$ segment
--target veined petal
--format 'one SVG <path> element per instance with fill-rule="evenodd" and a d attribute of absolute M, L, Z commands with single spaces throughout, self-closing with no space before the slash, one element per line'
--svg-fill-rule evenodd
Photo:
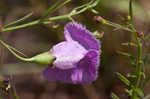
<path fill-rule="evenodd" d="M 71 75 L 72 82 L 74 83 L 78 83 L 82 82 L 83 76 L 83 71 L 81 69 L 77 68 L 75 69 L 74 69 Z"/>
<path fill-rule="evenodd" d="M 88 52 L 83 59 L 80 60 L 78 64 L 77 68 L 81 69 L 83 71 L 82 78 L 82 82 L 79 83 L 81 83 L 85 84 L 83 83 L 89 83 L 95 80 L 96 80 L 98 72 L 99 60 L 99 52 L 95 50 L 91 50 L 89 51 Z"/>
<path fill-rule="evenodd" d="M 73 69 L 70 69 L 64 70 L 56 68 L 53 68 L 49 66 L 45 68 L 43 72 L 43 75 L 47 80 L 52 81 L 60 81 L 68 83 L 73 83 L 71 77 L 71 76 Z"/>
<path fill-rule="evenodd" d="M 99 50 L 100 48 L 100 42 L 94 37 L 90 31 L 89 31 L 83 26 L 81 24 L 75 23 L 69 22 L 71 23 L 68 23 L 65 27 L 64 31 L 65 37 L 68 41 L 73 40 L 78 42 L 88 50 L 91 49 Z"/>
<path fill-rule="evenodd" d="M 52 48 L 52 52 L 55 57 L 56 55 L 56 59 L 53 64 L 54 64 L 54 66 L 60 69 L 67 69 L 74 68 L 80 59 L 82 59 L 87 52 L 88 51 L 77 42 L 75 41 L 66 41 L 61 43 L 60 43 L 56 45 Z"/>

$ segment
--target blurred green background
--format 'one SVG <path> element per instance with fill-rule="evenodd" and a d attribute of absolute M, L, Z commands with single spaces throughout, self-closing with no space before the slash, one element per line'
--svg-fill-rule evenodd
<path fill-rule="evenodd" d="M 135 41 L 130 32 L 125 31 L 121 30 L 116 30 L 111 27 L 102 25 L 94 21 L 93 18 L 96 15 L 90 11 L 87 11 L 79 15 L 74 16 L 75 21 L 79 22 L 85 25 L 92 32 L 96 30 L 104 32 L 104 36 L 101 40 L 102 48 L 101 61 L 99 71 L 99 76 L 97 80 L 91 84 L 87 85 L 80 85 L 66 84 L 58 82 L 50 82 L 43 78 L 41 71 L 45 68 L 36 64 L 24 63 L 15 58 L 8 50 L 0 45 L 0 75 L 13 75 L 13 82 L 16 87 L 17 94 L 19 95 L 20 99 L 110 99 L 111 92 L 116 92 L 121 99 L 128 99 L 128 98 L 124 91 L 125 85 L 116 77 L 115 72 L 120 72 L 126 75 L 130 72 L 133 72 L 133 68 L 129 65 L 131 61 L 128 58 L 121 56 L 116 53 L 118 50 L 136 54 L 136 48 L 123 46 L 120 44 L 129 41 Z M 30 27 L 9 32 L 0 33 L 0 38 L 12 46 L 24 53 L 29 57 L 33 56 L 42 52 L 47 51 L 54 45 L 64 40 L 63 31 L 64 25 L 70 21 L 68 19 L 55 21 L 47 25 L 38 25 Z M 5 25 L 24 16 L 29 13 L 33 11 L 33 16 L 21 24 L 26 23 L 37 19 L 41 17 L 48 8 L 56 2 L 56 0 L 0 0 L 0 17 L 2 25 Z M 99 15 L 111 21 L 116 23 L 123 24 L 122 19 L 127 17 L 128 13 L 128 4 L 129 0 L 102 0 L 95 9 L 99 12 L 98 16 Z M 133 8 L 134 7 L 133 14 L 134 12 L 134 23 L 138 31 L 143 32 L 145 36 L 149 33 L 150 29 L 150 0 L 134 0 Z M 75 7 L 83 4 L 91 0 L 73 0 L 71 2 L 55 12 L 48 16 L 53 16 L 62 15 L 68 13 Z M 150 51 L 150 40 L 146 40 L 148 41 L 143 41 L 144 45 L 143 50 L 144 55 L 149 55 Z M 145 94 L 148 94 L 150 91 L 150 84 L 147 84 L 145 90 Z M 145 70 L 147 75 L 149 75 L 149 64 L 148 62 Z M 0 91 L 3 96 L 7 99 L 8 97 L 6 94 Z"/>

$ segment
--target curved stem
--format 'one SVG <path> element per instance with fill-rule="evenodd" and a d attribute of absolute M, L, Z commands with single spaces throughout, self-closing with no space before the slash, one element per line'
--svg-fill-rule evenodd
<path fill-rule="evenodd" d="M 5 47 L 17 58 L 23 61 L 28 62 L 32 62 L 32 58 L 24 58 L 15 53 L 9 46 L 10 45 L 8 45 L 4 42 L 1 40 L 0 39 L 0 43 Z"/>

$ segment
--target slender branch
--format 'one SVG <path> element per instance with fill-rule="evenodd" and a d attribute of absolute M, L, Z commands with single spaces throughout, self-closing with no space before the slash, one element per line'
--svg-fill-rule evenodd
<path fill-rule="evenodd" d="M 114 27 L 117 29 L 121 29 L 131 32 L 133 32 L 133 30 L 132 30 L 126 26 L 123 26 L 119 24 L 111 22 L 112 21 L 105 20 L 105 23 L 104 24 Z"/>
<path fill-rule="evenodd" d="M 136 72 L 137 78 L 136 76 L 135 85 L 135 91 L 134 89 L 133 94 L 131 98 L 131 99 L 135 99 L 137 97 L 137 93 L 136 90 L 138 89 L 140 82 L 142 74 L 141 75 L 142 69 L 142 62 L 141 64 L 142 56 L 142 46 L 141 41 L 137 34 L 136 30 L 132 24 L 131 25 L 131 29 L 135 32 L 132 32 L 136 40 L 138 51 L 137 61 Z"/>
<path fill-rule="evenodd" d="M 98 4 L 100 0 L 97 0 L 92 3 L 87 3 L 87 5 L 84 4 L 85 7 L 83 8 L 82 8 L 83 6 L 84 5 L 82 5 L 78 7 L 73 9 L 70 13 L 65 15 L 52 17 L 46 19 L 41 23 L 46 24 L 48 24 L 52 21 L 56 20 L 65 19 L 72 17 L 72 16 L 80 14 L 84 12 L 89 9 L 93 8 L 94 7 Z M 37 20 L 24 24 L 12 27 L 6 28 L 4 28 L 0 31 L 2 32 L 6 32 L 15 30 L 25 28 L 36 25 L 40 24 L 39 21 L 40 20 Z M 75 9 L 80 8 L 81 7 L 82 9 L 81 9 L 78 11 Z"/>
<path fill-rule="evenodd" d="M 6 28 L 8 27 L 19 23 L 22 22 L 27 19 L 33 15 L 33 13 L 34 12 L 30 13 L 20 19 L 8 24 L 3 27 Z"/>

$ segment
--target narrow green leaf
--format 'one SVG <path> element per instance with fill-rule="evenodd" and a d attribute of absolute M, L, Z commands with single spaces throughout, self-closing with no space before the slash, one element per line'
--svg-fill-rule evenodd
<path fill-rule="evenodd" d="M 133 74 L 127 74 L 127 77 L 132 78 L 137 78 L 137 76 Z"/>
<path fill-rule="evenodd" d="M 119 79 L 128 86 L 130 86 L 131 83 L 130 82 L 125 76 L 120 73 L 116 72 L 118 73 L 116 73 Z"/>
<path fill-rule="evenodd" d="M 112 92 L 111 94 L 111 98 L 114 99 L 120 99 L 116 94 Z"/>
<path fill-rule="evenodd" d="M 71 1 L 72 0 L 67 0 L 61 4 L 62 0 L 58 0 L 57 2 L 48 9 L 39 21 L 39 23 L 44 21 L 46 17 L 50 14 L 54 12 L 59 8 Z"/>
<path fill-rule="evenodd" d="M 136 62 L 137 58 L 134 56 L 128 53 L 122 52 L 121 51 L 117 51 L 117 53 L 123 56 L 125 56 L 132 60 L 132 61 Z"/>
<path fill-rule="evenodd" d="M 6 45 L 4 46 L 10 49 L 15 52 L 16 52 L 21 55 L 25 57 L 26 57 L 28 56 L 24 54 L 15 48 L 7 44 L 1 40 L 0 39 L 0 43 L 3 45 Z"/>
<path fill-rule="evenodd" d="M 53 13 L 60 4 L 61 2 L 61 0 L 57 0 L 57 2 L 49 8 L 41 18 L 39 21 L 40 24 L 42 21 L 44 21 L 45 18 L 51 13 Z"/>
<path fill-rule="evenodd" d="M 20 19 L 17 20 L 8 24 L 3 27 L 6 28 L 10 26 L 18 24 L 24 21 L 29 18 L 34 14 L 32 12 L 28 14 Z"/>
<path fill-rule="evenodd" d="M 83 8 L 78 11 L 77 12 L 74 8 L 72 11 L 72 12 L 64 15 L 52 17 L 47 18 L 46 20 L 41 23 L 45 24 L 49 24 L 51 21 L 64 19 L 68 19 L 68 17 L 71 17 L 82 13 L 96 6 L 100 1 L 101 0 L 95 0 L 97 1 L 92 0 L 93 2 Z M 24 24 L 12 27 L 6 28 L 4 28 L 0 31 L 2 32 L 6 32 L 15 30 L 29 27 L 39 24 L 40 24 L 39 21 L 40 20 L 37 20 Z M 77 6 L 79 7 L 83 6 L 81 5 L 82 6 Z M 75 13 L 72 13 L 73 11 Z"/>
<path fill-rule="evenodd" d="M 91 1 L 87 3 L 77 7 L 72 10 L 75 11 L 83 8 L 93 3 L 93 1 Z"/>
<path fill-rule="evenodd" d="M 129 28 L 129 27 L 115 23 L 107 20 L 106 19 L 104 24 L 107 25 L 114 27 L 115 27 L 115 30 L 117 30 L 121 29 L 126 30 L 132 32 L 134 31 Z"/>
<path fill-rule="evenodd" d="M 137 44 L 136 44 L 132 42 L 125 42 L 127 43 L 122 43 L 122 45 L 126 46 L 130 46 L 137 47 Z"/>
<path fill-rule="evenodd" d="M 91 11 L 95 14 L 99 14 L 99 12 L 92 8 Z"/>
<path fill-rule="evenodd" d="M 27 55 L 26 55 L 20 51 L 13 47 L 9 45 L 8 45 L 10 49 L 11 49 L 21 55 L 25 57 L 27 57 Z"/>

